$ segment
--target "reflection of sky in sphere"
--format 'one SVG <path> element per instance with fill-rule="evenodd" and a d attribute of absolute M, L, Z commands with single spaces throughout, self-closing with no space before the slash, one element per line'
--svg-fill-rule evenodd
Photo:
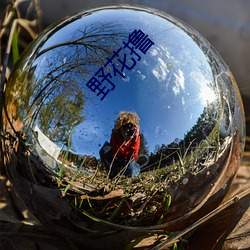
<path fill-rule="evenodd" d="M 159 29 L 147 27 L 148 32 L 155 44 L 151 48 L 146 55 L 142 55 L 142 59 L 137 64 L 133 71 L 126 70 L 126 79 L 116 78 L 115 89 L 103 101 L 95 100 L 89 100 L 88 104 L 86 117 L 91 116 L 90 120 L 78 126 L 73 134 L 75 143 L 74 148 L 81 152 L 83 140 L 88 145 L 87 152 L 92 153 L 93 148 L 99 148 L 105 140 L 109 140 L 111 131 L 119 112 L 125 110 L 130 111 L 134 111 L 139 115 L 141 130 L 147 140 L 150 151 L 154 150 L 156 145 L 167 144 L 173 142 L 175 138 L 183 139 L 185 133 L 194 125 L 202 111 L 207 101 L 212 101 L 212 91 L 206 96 L 210 90 L 209 85 L 213 82 L 212 73 L 206 57 L 190 37 L 187 36 L 184 32 L 177 28 L 166 29 L 164 34 L 158 35 L 161 31 L 161 25 L 159 25 Z M 140 27 L 134 27 L 143 30 L 146 26 Z M 92 99 L 99 99 L 94 94 Z M 175 42 L 182 37 L 183 41 Z M 163 21 L 163 26 L 167 22 Z"/>
<path fill-rule="evenodd" d="M 88 68 L 90 73 L 85 74 L 81 72 L 73 77 L 84 91 L 86 97 L 84 111 L 85 120 L 75 127 L 72 136 L 72 150 L 80 154 L 94 155 L 98 156 L 98 152 L 104 141 L 109 141 L 114 122 L 120 111 L 134 111 L 139 115 L 141 131 L 145 136 L 150 152 L 154 151 L 156 145 L 172 143 L 176 138 L 183 139 L 188 130 L 193 127 L 208 101 L 213 101 L 215 95 L 213 91 L 214 81 L 208 59 L 192 38 L 175 25 L 158 16 L 143 13 L 138 18 L 138 11 L 125 10 L 122 16 L 110 16 L 110 11 L 103 11 L 97 14 L 87 16 L 72 23 L 60 30 L 45 43 L 44 48 L 59 42 L 64 42 L 69 36 L 69 32 L 65 39 L 65 33 L 71 30 L 79 30 L 79 36 L 82 30 L 95 22 L 97 26 L 112 27 L 112 32 L 128 31 L 124 36 L 118 36 L 115 41 L 99 41 L 102 46 L 112 46 L 112 49 L 116 50 L 134 29 L 141 29 L 155 44 L 144 54 L 139 52 L 141 59 L 132 70 L 124 69 L 125 79 L 120 76 L 112 77 L 112 81 L 115 85 L 115 89 L 108 94 L 103 101 L 94 93 L 86 87 L 86 83 L 102 65 L 83 65 Z M 44 71 L 48 63 L 43 55 L 36 63 L 40 64 L 35 73 L 39 79 L 39 70 Z M 60 50 L 62 59 L 57 61 L 57 65 L 63 65 L 72 55 L 66 50 Z M 77 33 L 71 33 L 72 37 L 77 38 Z M 51 51 L 45 55 L 48 60 Z M 130 52 L 123 49 L 123 53 Z"/>

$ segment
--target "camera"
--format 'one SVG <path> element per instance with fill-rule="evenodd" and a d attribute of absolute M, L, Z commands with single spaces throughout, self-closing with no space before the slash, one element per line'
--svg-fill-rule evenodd
<path fill-rule="evenodd" d="M 124 135 L 127 136 L 132 136 L 133 135 L 135 130 L 135 126 L 131 123 L 128 123 L 123 126 Z"/>

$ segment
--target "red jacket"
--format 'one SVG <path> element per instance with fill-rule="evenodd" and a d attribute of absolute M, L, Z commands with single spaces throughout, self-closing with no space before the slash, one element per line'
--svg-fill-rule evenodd
<path fill-rule="evenodd" d="M 123 143 L 124 141 L 123 136 L 118 133 L 117 133 L 113 128 L 110 142 L 112 149 L 111 148 L 112 157 L 114 157 L 114 156 L 119 159 L 129 160 L 133 154 L 133 158 L 135 161 L 137 157 L 139 152 L 140 144 L 140 134 L 137 138 L 137 140 L 134 139 L 136 138 L 131 139 L 127 145 L 122 145 L 124 146 L 120 147 Z M 117 152 L 118 150 L 118 154 Z"/>

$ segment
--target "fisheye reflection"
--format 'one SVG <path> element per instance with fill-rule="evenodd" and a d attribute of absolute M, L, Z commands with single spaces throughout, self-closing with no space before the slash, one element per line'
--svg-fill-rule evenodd
<path fill-rule="evenodd" d="M 189 213 L 203 202 L 212 200 L 219 203 L 228 188 L 237 167 L 233 167 L 231 162 L 239 162 L 244 141 L 243 113 L 241 103 L 233 77 L 227 67 L 208 43 L 193 30 L 171 17 L 155 12 L 129 7 L 107 7 L 93 10 L 87 14 L 82 12 L 51 27 L 34 42 L 23 55 L 12 74 L 5 91 L 5 114 L 3 118 L 5 137 L 11 138 L 10 143 L 15 139 L 15 150 L 10 150 L 9 144 L 5 141 L 5 149 L 8 154 L 17 156 L 6 161 L 6 169 L 13 177 L 13 185 L 20 189 L 18 178 L 26 179 L 28 183 L 24 200 L 31 210 L 35 208 L 35 213 L 43 212 L 39 206 L 35 206 L 27 197 L 35 197 L 38 202 L 42 192 L 35 192 L 32 187 L 54 188 L 59 194 L 58 199 L 66 204 L 70 215 L 60 215 L 57 223 L 79 228 L 86 233 L 99 231 L 99 220 L 103 220 L 114 225 L 142 227 L 157 226 Z M 218 183 L 227 188 L 216 187 Z M 213 199 L 209 199 L 213 195 L 217 196 Z M 230 171 L 225 176 L 228 167 Z M 107 226 L 104 222 L 101 228 Z M 18 163 L 12 159 L 19 159 Z"/>

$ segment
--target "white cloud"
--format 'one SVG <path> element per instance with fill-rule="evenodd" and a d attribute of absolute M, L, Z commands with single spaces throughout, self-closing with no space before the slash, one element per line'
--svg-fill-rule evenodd
<path fill-rule="evenodd" d="M 146 77 L 144 74 L 142 74 L 140 70 L 137 70 L 137 72 L 139 76 L 143 81 Z"/>
<path fill-rule="evenodd" d="M 191 75 L 194 80 L 195 78 L 195 86 L 196 84 L 198 91 L 199 89 L 199 93 L 198 97 L 201 103 L 205 105 L 208 103 L 206 102 L 212 102 L 215 100 L 216 96 L 216 95 L 212 87 L 209 87 L 212 81 L 212 79 L 205 78 L 209 75 L 208 74 L 204 74 L 197 72 L 192 72 Z"/>
<path fill-rule="evenodd" d="M 165 80 L 169 71 L 167 64 L 159 57 L 157 60 L 158 60 L 158 62 L 152 71 L 152 73 L 157 79 L 157 80 L 161 82 Z"/>
<path fill-rule="evenodd" d="M 185 104 L 185 100 L 183 96 L 182 97 L 182 101 L 183 107 Z"/>
<path fill-rule="evenodd" d="M 182 89 L 183 91 L 185 87 L 184 83 L 185 85 L 185 78 L 183 73 L 179 68 L 177 72 L 178 73 L 174 73 L 175 79 L 175 84 L 172 89 L 175 95 L 179 94 Z"/>
<path fill-rule="evenodd" d="M 153 48 L 155 49 L 151 49 L 150 52 L 151 56 L 157 56 L 158 55 L 158 51 L 157 48 Z"/>

